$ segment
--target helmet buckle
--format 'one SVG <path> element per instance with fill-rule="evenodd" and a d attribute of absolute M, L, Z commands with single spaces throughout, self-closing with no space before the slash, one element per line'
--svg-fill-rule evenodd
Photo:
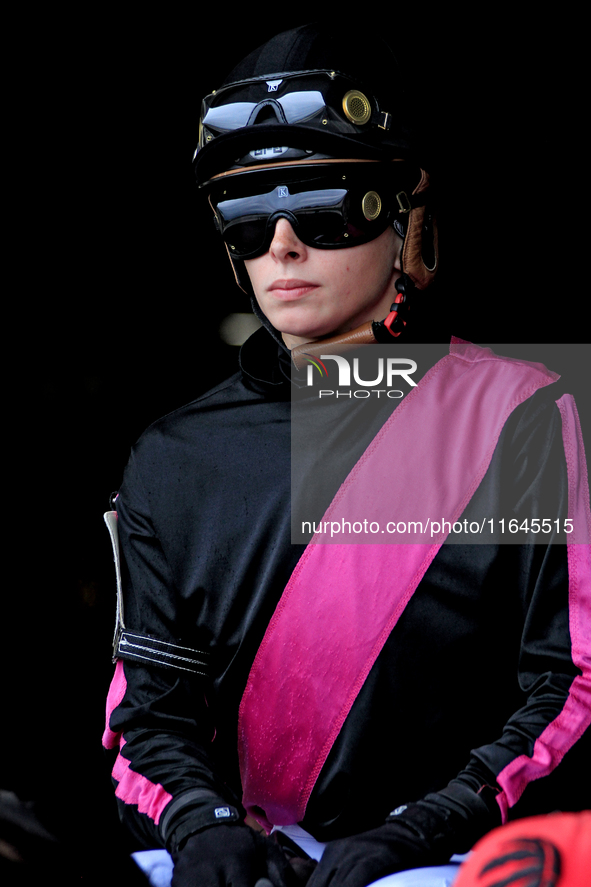
<path fill-rule="evenodd" d="M 396 194 L 396 198 L 399 205 L 399 211 L 403 213 L 409 213 L 412 209 L 411 201 L 405 191 L 401 191 Z"/>
<path fill-rule="evenodd" d="M 378 113 L 382 121 L 377 123 L 378 128 L 387 131 L 390 129 L 392 117 L 391 119 L 391 113 L 384 111 Z"/>

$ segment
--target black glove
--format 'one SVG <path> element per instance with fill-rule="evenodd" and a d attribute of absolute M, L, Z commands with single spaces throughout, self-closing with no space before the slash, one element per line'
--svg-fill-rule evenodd
<path fill-rule="evenodd" d="M 446 863 L 452 854 L 464 852 L 483 834 L 497 824 L 495 809 L 467 786 L 453 781 L 447 788 L 438 793 L 427 795 L 425 799 L 414 804 L 405 805 L 392 813 L 384 824 L 370 831 L 329 843 L 317 868 L 308 883 L 308 887 L 363 887 L 384 876 L 409 869 Z"/>
<path fill-rule="evenodd" d="M 387 875 L 408 869 L 435 864 L 435 860 L 426 849 L 422 841 L 401 823 L 385 823 L 375 829 L 347 838 L 334 841 L 329 843 L 315 872 L 308 883 L 309 887 L 363 887 Z"/>
<path fill-rule="evenodd" d="M 215 825 L 189 837 L 183 845 L 173 855 L 174 869 L 171 887 L 254 887 L 259 879 L 268 879 L 273 887 L 297 887 L 304 883 L 275 840 L 240 823 L 230 825 Z"/>

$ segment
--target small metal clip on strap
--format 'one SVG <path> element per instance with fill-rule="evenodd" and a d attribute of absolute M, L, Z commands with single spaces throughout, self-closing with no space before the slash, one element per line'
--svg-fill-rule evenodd
<path fill-rule="evenodd" d="M 391 125 L 391 113 L 383 111 L 380 112 L 381 122 L 378 123 L 379 128 L 388 131 Z"/>
<path fill-rule="evenodd" d="M 412 209 L 412 205 L 411 201 L 405 191 L 401 191 L 396 194 L 396 198 L 399 205 L 399 211 L 405 213 L 409 213 Z"/>
<path fill-rule="evenodd" d="M 104 513 L 104 519 L 110 534 L 115 565 L 117 593 L 116 623 L 113 641 L 113 662 L 120 659 L 142 663 L 148 663 L 167 668 L 202 676 L 208 676 L 208 653 L 157 639 L 126 629 L 124 619 L 120 552 L 116 510 Z"/>

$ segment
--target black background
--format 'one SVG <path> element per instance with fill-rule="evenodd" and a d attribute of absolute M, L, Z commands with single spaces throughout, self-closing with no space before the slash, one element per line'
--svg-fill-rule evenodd
<path fill-rule="evenodd" d="M 102 517 L 111 491 L 117 489 L 132 443 L 152 420 L 199 395 L 236 369 L 237 351 L 218 340 L 218 323 L 229 313 L 247 308 L 193 185 L 191 160 L 197 138 L 200 98 L 217 86 L 236 60 L 280 30 L 307 22 L 311 15 L 290 16 L 269 5 L 241 10 L 174 4 L 151 13 L 95 9 L 60 20 L 50 16 L 18 22 L 12 34 L 15 59 L 9 86 L 11 159 L 4 172 L 11 191 L 6 283 L 7 313 L 6 436 L 14 448 L 4 467 L 11 534 L 5 537 L 6 572 L 4 646 L 10 654 L 4 678 L 3 751 L 0 786 L 35 802 L 45 822 L 85 860 L 112 844 L 113 800 L 100 746 L 105 696 L 111 675 L 110 647 L 115 601 L 111 552 Z M 360 42 L 388 36 L 402 61 L 407 88 L 414 92 L 433 137 L 434 169 L 442 197 L 440 291 L 454 317 L 456 335 L 478 342 L 583 342 L 589 339 L 583 309 L 587 300 L 587 191 L 581 168 L 584 92 L 575 37 L 582 23 L 559 21 L 551 10 L 531 18 L 514 6 L 484 5 L 459 13 L 464 4 L 433 4 L 377 15 L 354 8 L 333 13 L 349 17 Z M 573 386 L 586 390 L 579 376 Z"/>

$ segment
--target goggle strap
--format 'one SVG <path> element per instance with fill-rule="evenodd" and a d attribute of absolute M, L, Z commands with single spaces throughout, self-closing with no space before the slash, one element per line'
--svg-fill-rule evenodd
<path fill-rule="evenodd" d="M 303 78 L 305 79 L 311 75 L 315 76 L 320 74 L 324 74 L 328 75 L 329 80 L 333 81 L 339 78 L 344 79 L 352 83 L 353 81 L 350 76 L 334 69 L 322 68 L 317 68 L 298 71 L 292 71 L 276 72 L 272 74 L 267 74 L 257 75 L 240 80 L 225 84 L 223 86 L 204 97 L 203 102 L 207 103 L 209 99 L 214 97 L 218 98 L 221 93 L 259 83 L 267 83 L 273 81 L 291 81 Z M 360 88 L 365 88 L 360 84 Z"/>

